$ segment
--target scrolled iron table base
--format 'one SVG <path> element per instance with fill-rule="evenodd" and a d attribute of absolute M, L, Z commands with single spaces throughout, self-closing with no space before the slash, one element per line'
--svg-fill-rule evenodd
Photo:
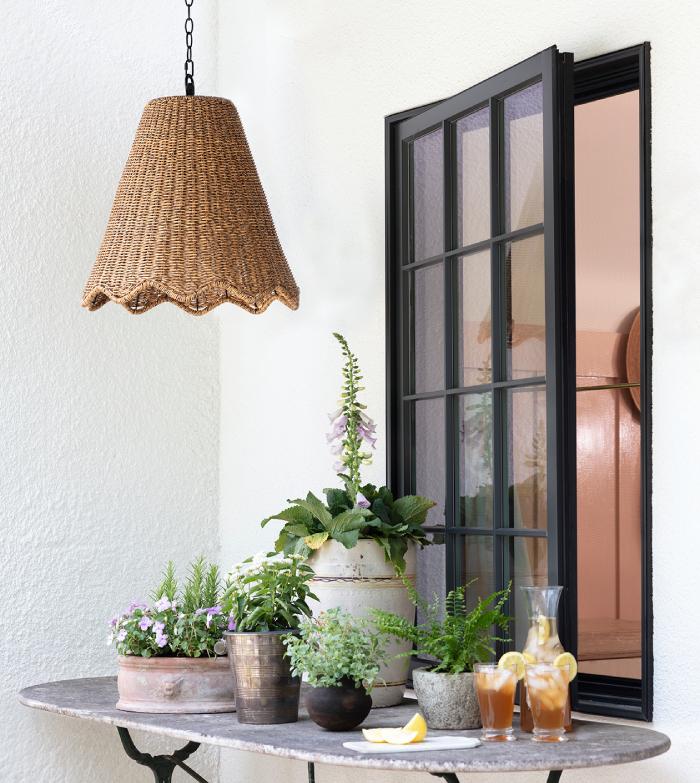
<path fill-rule="evenodd" d="M 199 743 L 189 742 L 184 746 L 170 755 L 153 755 L 139 751 L 135 746 L 128 730 L 122 727 L 116 727 L 125 751 L 130 758 L 140 765 L 145 766 L 152 770 L 156 783 L 171 783 L 175 768 L 180 768 L 199 783 L 207 783 L 207 781 L 184 762 L 200 747 Z M 442 779 L 447 783 L 460 783 L 456 773 L 428 773 L 433 776 Z M 308 783 L 316 783 L 315 766 L 314 762 L 307 762 Z M 554 770 L 548 774 L 547 783 L 558 783 L 562 775 L 562 771 Z"/>

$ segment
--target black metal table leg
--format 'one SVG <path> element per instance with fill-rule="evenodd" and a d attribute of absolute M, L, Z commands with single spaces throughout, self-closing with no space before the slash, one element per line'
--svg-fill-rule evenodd
<path fill-rule="evenodd" d="M 199 783 L 208 783 L 205 779 L 183 762 L 199 748 L 199 743 L 189 742 L 182 748 L 169 755 L 153 755 L 141 752 L 136 748 L 127 729 L 122 727 L 117 727 L 118 733 L 125 751 L 130 758 L 139 764 L 148 767 L 154 773 L 155 783 L 171 783 L 174 770 L 177 766 Z"/>
<path fill-rule="evenodd" d="M 308 783 L 315 783 L 315 764 L 312 762 L 308 762 L 307 765 Z"/>
<path fill-rule="evenodd" d="M 454 773 L 430 773 L 431 775 L 442 779 L 446 781 L 446 783 L 459 783 L 458 776 Z M 547 783 L 559 783 L 562 774 L 562 770 L 555 770 L 549 772 Z M 314 782 L 310 780 L 310 783 Z"/>

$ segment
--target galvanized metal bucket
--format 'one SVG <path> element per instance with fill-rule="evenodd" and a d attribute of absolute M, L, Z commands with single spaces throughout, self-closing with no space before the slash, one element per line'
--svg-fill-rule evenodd
<path fill-rule="evenodd" d="M 284 654 L 286 649 L 282 641 L 283 637 L 291 632 L 290 630 L 261 632 L 228 632 L 224 634 L 228 649 L 228 657 L 234 679 L 234 685 L 238 722 L 249 724 L 273 724 L 294 722 L 298 720 L 299 701 L 301 680 L 291 674 L 289 662 Z"/>

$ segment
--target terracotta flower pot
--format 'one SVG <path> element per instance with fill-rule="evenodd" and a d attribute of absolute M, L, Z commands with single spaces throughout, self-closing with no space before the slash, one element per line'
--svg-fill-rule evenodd
<path fill-rule="evenodd" d="M 357 688 L 352 680 L 344 678 L 338 686 L 330 687 L 310 687 L 305 693 L 305 705 L 311 719 L 318 725 L 330 731 L 348 731 L 361 724 L 370 712 L 372 705 L 372 698 L 362 687 Z"/>
<path fill-rule="evenodd" d="M 301 680 L 291 674 L 290 664 L 285 655 L 286 649 L 282 640 L 291 630 L 261 632 L 225 632 L 229 661 L 233 675 L 238 722 L 249 724 L 274 724 L 294 722 L 298 720 L 299 701 Z"/>
<path fill-rule="evenodd" d="M 413 683 L 419 706 L 430 729 L 453 730 L 475 729 L 481 727 L 481 718 L 473 673 L 452 674 L 432 672 L 425 667 L 413 671 Z"/>
<path fill-rule="evenodd" d="M 226 657 L 198 658 L 176 657 L 163 657 L 119 656 L 118 683 L 119 700 L 116 705 L 118 709 L 133 712 L 164 713 L 215 713 L 235 711 L 234 690 Z"/>

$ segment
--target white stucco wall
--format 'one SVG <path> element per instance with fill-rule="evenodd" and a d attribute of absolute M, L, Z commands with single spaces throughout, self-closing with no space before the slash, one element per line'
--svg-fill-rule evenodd
<path fill-rule="evenodd" d="M 3 0 L 2 11 L 3 40 L 0 49 L 3 116 L 0 150 L 0 265 L 3 295 L 0 310 L 0 597 L 0 718 L 2 746 L 0 780 L 22 782 L 146 781 L 152 774 L 127 760 L 112 729 L 40 713 L 18 706 L 15 693 L 23 686 L 53 679 L 114 673 L 114 651 L 105 645 L 107 620 L 133 598 L 145 596 L 169 556 L 182 568 L 194 553 L 217 554 L 218 326 L 215 318 L 195 319 L 168 305 L 136 318 L 112 304 L 93 314 L 80 307 L 82 290 L 97 252 L 117 184 L 144 104 L 152 97 L 183 92 L 184 7 L 169 0 L 91 2 L 87 0 Z M 195 8 L 198 87 L 213 92 L 215 4 L 205 2 Z M 215 751 L 197 767 L 215 770 Z M 141 744 L 171 750 L 172 741 Z"/>
<path fill-rule="evenodd" d="M 336 396 L 338 359 L 330 330 L 341 329 L 351 341 L 365 366 L 370 409 L 380 422 L 384 419 L 384 115 L 451 95 L 554 43 L 580 59 L 650 40 L 653 46 L 654 330 L 654 456 L 655 726 L 671 734 L 675 746 L 666 757 L 623 768 L 565 774 L 565 779 L 645 783 L 689 783 L 697 779 L 695 739 L 700 722 L 700 668 L 679 665 L 678 652 L 700 648 L 695 605 L 700 586 L 696 564 L 700 535 L 694 522 L 698 429 L 695 402 L 700 370 L 696 361 L 700 322 L 695 206 L 699 201 L 700 153 L 694 139 L 700 116 L 695 96 L 700 57 L 695 40 L 700 19 L 700 8 L 688 1 L 670 5 L 651 0 L 632 3 L 615 0 L 517 2 L 513 0 L 357 0 L 350 2 L 260 0 L 256 3 L 220 2 L 218 92 L 235 100 L 241 112 L 287 254 L 302 291 L 301 309 L 293 314 L 276 305 L 251 328 L 244 313 L 221 312 L 221 549 L 229 560 L 261 548 L 274 531 L 261 535 L 257 521 L 306 488 L 322 488 L 333 476 L 323 434 Z M 223 753 L 222 780 L 255 781 L 266 779 L 304 780 L 304 764 Z M 319 768 L 318 781 L 392 783 L 397 777 Z M 371 477 L 382 479 L 384 454 L 380 448 Z M 542 780 L 542 775 L 513 777 L 523 783 Z"/>

